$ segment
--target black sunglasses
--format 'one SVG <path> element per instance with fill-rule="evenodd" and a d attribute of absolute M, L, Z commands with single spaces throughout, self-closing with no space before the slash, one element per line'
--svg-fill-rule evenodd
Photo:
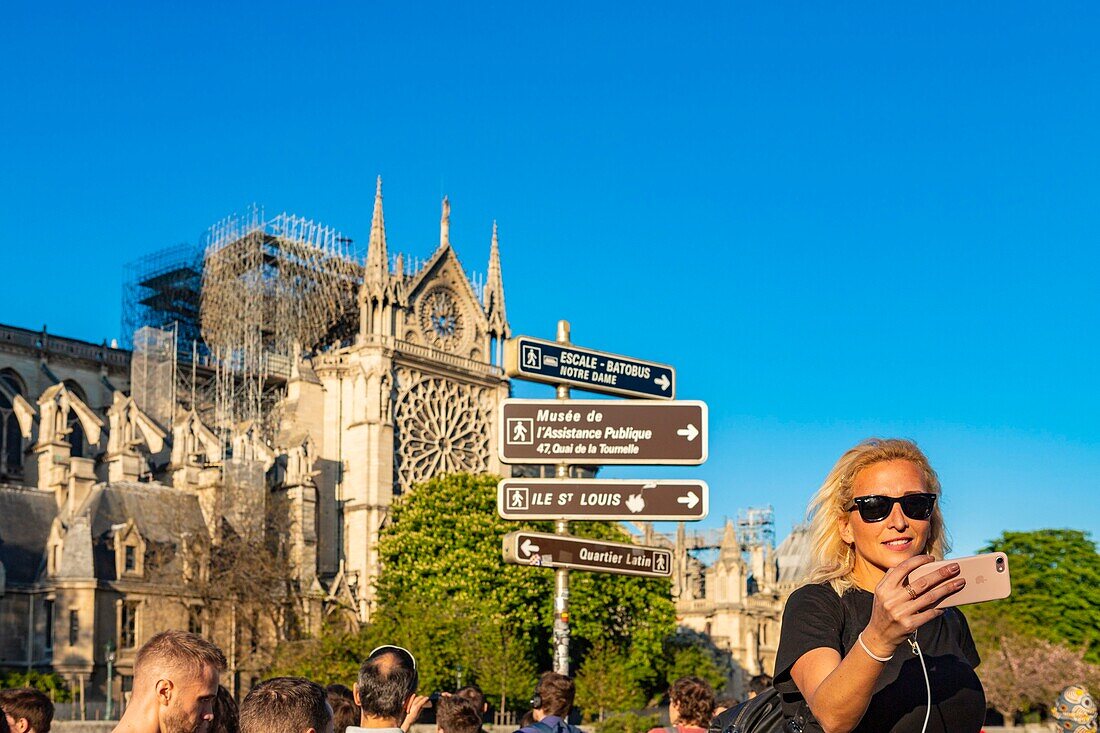
<path fill-rule="evenodd" d="M 872 523 L 882 521 L 891 514 L 894 503 L 899 503 L 905 516 L 914 520 L 927 520 L 931 516 L 937 496 L 932 493 L 914 493 L 898 497 L 893 497 L 878 495 L 871 495 L 852 498 L 852 505 L 847 508 L 848 513 L 858 509 L 861 519 L 865 522 Z"/>

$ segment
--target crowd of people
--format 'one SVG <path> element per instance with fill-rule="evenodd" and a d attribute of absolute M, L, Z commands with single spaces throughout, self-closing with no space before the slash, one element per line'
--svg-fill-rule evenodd
<path fill-rule="evenodd" d="M 199 635 L 170 629 L 153 636 L 136 654 L 132 694 L 114 733 L 407 733 L 426 707 L 433 706 L 437 733 L 485 733 L 484 722 L 490 707 L 483 693 L 475 685 L 430 697 L 420 694 L 416 661 L 411 652 L 399 646 L 382 646 L 372 651 L 362 665 L 352 688 L 337 683 L 326 687 L 300 677 L 275 677 L 258 683 L 238 704 L 219 680 L 226 667 L 225 655 L 212 643 Z M 582 733 L 570 720 L 576 691 L 571 678 L 548 671 L 540 676 L 530 702 L 531 708 L 515 733 Z M 49 733 L 55 707 L 47 696 L 35 689 L 0 690 L 0 733 Z M 675 733 L 704 733 L 717 708 L 712 686 L 696 676 L 678 680 L 670 689 L 670 714 Z"/>
<path fill-rule="evenodd" d="M 755 691 L 777 696 L 785 719 L 802 731 L 978 732 L 987 712 L 984 691 L 975 669 L 980 660 L 963 612 L 939 603 L 966 585 L 956 562 L 910 582 L 910 572 L 947 554 L 946 530 L 939 504 L 941 485 L 926 456 L 911 441 L 873 439 L 853 447 L 836 463 L 810 505 L 815 565 L 807 583 L 793 592 L 786 603 L 773 680 L 754 679 Z M 227 663 L 221 651 L 202 637 L 176 630 L 156 634 L 136 655 L 131 699 L 114 733 L 362 733 L 407 733 L 427 705 L 435 705 L 437 733 L 484 733 L 485 696 L 473 686 L 433 700 L 419 693 L 416 660 L 404 647 L 384 646 L 374 650 L 363 663 L 353 689 L 338 684 L 326 688 L 300 677 L 278 677 L 256 684 L 238 706 L 218 680 Z M 719 712 L 711 686 L 695 676 L 676 680 L 669 692 L 670 728 L 654 728 L 650 733 L 701 733 L 726 727 Z M 549 672 L 541 676 L 531 701 L 531 712 L 517 733 L 579 733 L 569 721 L 575 692 L 571 679 Z M 31 690 L 0 691 L 0 733 L 48 733 L 54 710 L 47 698 Z M 1082 688 L 1066 688 L 1051 712 L 1063 731 L 1096 732 L 1096 705 Z"/>

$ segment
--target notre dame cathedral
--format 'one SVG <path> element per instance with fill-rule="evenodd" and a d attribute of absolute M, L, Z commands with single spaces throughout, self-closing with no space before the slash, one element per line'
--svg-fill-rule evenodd
<path fill-rule="evenodd" d="M 106 697 L 108 653 L 117 671 L 110 690 L 116 700 L 128 690 L 136 647 L 161 628 L 185 628 L 208 634 L 226 649 L 238 689 L 248 685 L 263 660 L 254 653 L 289 633 L 287 615 L 261 614 L 253 609 L 219 607 L 202 586 L 213 558 L 224 560 L 229 540 L 254 537 L 272 496 L 278 498 L 281 543 L 277 558 L 294 581 L 296 633 L 316 632 L 325 620 L 351 625 L 371 619 L 378 539 L 394 498 L 435 474 L 460 471 L 501 473 L 495 453 L 495 411 L 510 389 L 500 366 L 503 340 L 509 336 L 496 227 L 492 229 L 486 274 L 473 283 L 449 243 L 449 204 L 444 198 L 438 246 L 427 260 L 410 261 L 388 252 L 380 179 L 365 259 L 350 256 L 345 238 L 320 225 L 285 214 L 266 220 L 258 211 L 213 226 L 196 258 L 138 272 L 129 313 L 136 332 L 132 351 L 11 327 L 0 330 L 0 665 L 54 669 L 95 700 Z M 251 584 L 268 569 L 245 553 L 230 559 Z"/>
<path fill-rule="evenodd" d="M 232 691 L 242 693 L 259 677 L 275 641 L 317 633 L 325 623 L 354 627 L 372 618 L 379 538 L 395 498 L 438 473 L 504 473 L 495 453 L 497 407 L 510 391 L 501 366 L 503 341 L 509 337 L 496 224 L 492 228 L 485 276 L 468 275 L 450 245 L 450 206 L 444 198 L 438 246 L 424 261 L 389 252 L 379 178 L 365 257 L 350 252 L 350 240 L 323 225 L 286 214 L 268 218 L 256 209 L 215 223 L 199 247 L 166 250 L 133 265 L 124 297 L 124 332 L 134 334 L 132 348 L 99 345 L 11 326 L 0 326 L 0 667 L 55 670 L 68 680 L 79 698 L 124 700 L 132 682 L 134 654 L 143 641 L 164 628 L 185 628 L 212 637 L 227 653 Z M 680 625 L 710 636 L 742 672 L 733 689 L 773 664 L 782 604 L 805 568 L 805 536 L 798 531 L 773 551 L 769 521 L 729 525 L 717 535 L 657 536 L 648 525 L 641 540 L 675 550 L 672 592 Z M 707 566 L 694 555 L 717 553 Z"/>

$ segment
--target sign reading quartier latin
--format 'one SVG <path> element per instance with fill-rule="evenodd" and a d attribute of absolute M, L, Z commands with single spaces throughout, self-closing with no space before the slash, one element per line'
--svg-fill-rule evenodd
<path fill-rule="evenodd" d="M 505 371 L 510 376 L 554 384 L 566 383 L 595 392 L 660 399 L 673 399 L 675 392 L 675 370 L 667 365 L 525 336 L 520 336 L 505 342 Z"/>
<path fill-rule="evenodd" d="M 502 550 L 503 558 L 507 563 L 541 567 L 574 569 L 621 574 L 666 578 L 671 576 L 671 551 L 667 549 L 557 535 L 520 531 L 505 534 Z"/>
<path fill-rule="evenodd" d="M 700 465 L 707 459 L 707 407 L 701 401 L 595 400 L 539 400 L 505 399 L 500 408 L 498 453 L 501 462 L 542 464 L 575 463 L 590 465 L 651 464 Z"/>
<path fill-rule="evenodd" d="M 614 521 L 635 520 L 692 521 L 706 518 L 708 511 L 708 488 L 705 482 L 696 480 L 607 480 L 505 479 L 498 484 L 498 514 L 505 519 L 530 519 L 603 520 Z"/>

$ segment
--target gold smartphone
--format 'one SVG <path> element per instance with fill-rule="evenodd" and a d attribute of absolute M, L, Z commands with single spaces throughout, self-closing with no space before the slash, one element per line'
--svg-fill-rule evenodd
<path fill-rule="evenodd" d="M 1007 555 L 1001 551 L 929 563 L 921 566 L 910 572 L 908 576 L 909 583 L 951 563 L 958 563 L 960 567 L 958 577 L 966 579 L 966 585 L 960 590 L 942 599 L 936 608 L 942 608 L 998 600 L 1008 597 L 1011 592 L 1010 574 Z"/>

